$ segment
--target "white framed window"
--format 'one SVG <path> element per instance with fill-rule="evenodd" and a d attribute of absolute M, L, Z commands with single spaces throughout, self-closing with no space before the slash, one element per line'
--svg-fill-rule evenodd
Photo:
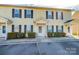
<path fill-rule="evenodd" d="M 46 19 L 53 19 L 54 18 L 54 14 L 53 11 L 46 11 Z"/>
<path fill-rule="evenodd" d="M 63 12 L 62 11 L 58 11 L 58 19 L 62 19 L 63 21 Z"/>
<path fill-rule="evenodd" d="M 52 32 L 52 26 L 48 25 L 47 26 L 47 32 Z"/>
<path fill-rule="evenodd" d="M 61 19 L 61 11 L 58 11 L 58 19 Z"/>
<path fill-rule="evenodd" d="M 27 25 L 27 31 L 29 32 L 33 32 L 33 25 Z"/>
<path fill-rule="evenodd" d="M 64 28 L 63 29 L 63 25 L 59 26 L 58 27 L 58 32 L 63 32 Z"/>
<path fill-rule="evenodd" d="M 27 18 L 33 18 L 33 10 L 24 10 L 24 17 Z"/>
<path fill-rule="evenodd" d="M 6 26 L 2 26 L 2 33 L 6 33 Z"/>
<path fill-rule="evenodd" d="M 21 18 L 21 9 L 12 9 L 12 17 L 15 18 Z"/>

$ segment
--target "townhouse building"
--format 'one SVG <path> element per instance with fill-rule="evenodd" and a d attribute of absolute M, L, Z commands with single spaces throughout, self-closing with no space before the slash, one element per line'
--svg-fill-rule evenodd
<path fill-rule="evenodd" d="M 7 37 L 7 33 L 12 32 L 34 32 L 38 35 L 36 36 L 47 36 L 47 32 L 65 32 L 67 36 L 68 35 L 71 35 L 72 33 L 72 31 L 71 24 L 66 24 L 66 22 L 72 19 L 72 15 L 71 14 L 72 10 L 68 9 L 57 8 L 49 7 L 37 6 L 33 6 L 25 5 L 27 6 L 19 5 L 0 5 L 0 37 Z"/>

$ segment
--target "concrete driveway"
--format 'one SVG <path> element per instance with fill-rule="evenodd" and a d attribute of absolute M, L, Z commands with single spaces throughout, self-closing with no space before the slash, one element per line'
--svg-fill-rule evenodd
<path fill-rule="evenodd" d="M 4 45 L 0 45 L 0 54 L 3 55 L 79 55 L 79 41 L 64 41 L 62 42 L 63 41 L 59 42 L 54 41 L 56 42 L 40 42 L 26 43 L 18 44 Z"/>

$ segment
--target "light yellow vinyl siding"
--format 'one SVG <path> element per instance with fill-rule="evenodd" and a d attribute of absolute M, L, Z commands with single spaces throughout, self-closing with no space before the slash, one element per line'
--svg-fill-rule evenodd
<path fill-rule="evenodd" d="M 20 7 L 16 7 L 12 6 L 8 7 L 5 6 L 5 7 L 0 6 L 0 16 L 2 16 L 10 19 L 14 22 L 10 25 L 8 25 L 8 31 L 11 32 L 11 25 L 14 24 L 15 26 L 22 25 L 22 26 L 27 25 L 34 25 L 34 31 L 37 31 L 37 26 L 34 22 L 34 21 L 39 20 L 43 20 L 47 21 L 46 25 L 50 25 L 57 26 L 55 25 L 62 26 L 63 25 L 64 27 L 64 22 L 68 21 L 66 20 L 71 20 L 71 10 L 59 9 L 55 9 L 51 8 L 53 9 L 47 8 L 34 8 Z M 12 18 L 12 9 L 21 9 L 22 11 L 22 18 Z M 30 9 L 33 10 L 33 18 L 24 18 L 24 12 L 25 8 L 26 10 Z M 54 19 L 46 19 L 46 11 L 53 11 L 54 13 Z M 63 12 L 63 18 L 64 16 L 63 20 L 61 19 L 56 20 L 56 12 L 59 11 Z M 67 32 L 67 30 L 68 29 L 64 28 L 65 32 Z M 18 29 L 14 29 L 17 31 L 18 31 Z M 45 26 L 44 25 L 44 27 L 45 27 Z"/>

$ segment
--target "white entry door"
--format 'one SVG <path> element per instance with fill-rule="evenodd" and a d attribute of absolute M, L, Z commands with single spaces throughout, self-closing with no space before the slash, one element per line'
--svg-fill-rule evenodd
<path fill-rule="evenodd" d="M 38 36 L 45 36 L 46 32 L 45 29 L 46 28 L 42 26 L 38 26 Z"/>
<path fill-rule="evenodd" d="M 0 35 L 1 39 L 3 36 L 5 39 L 6 35 L 6 27 L 4 26 L 0 26 Z"/>

